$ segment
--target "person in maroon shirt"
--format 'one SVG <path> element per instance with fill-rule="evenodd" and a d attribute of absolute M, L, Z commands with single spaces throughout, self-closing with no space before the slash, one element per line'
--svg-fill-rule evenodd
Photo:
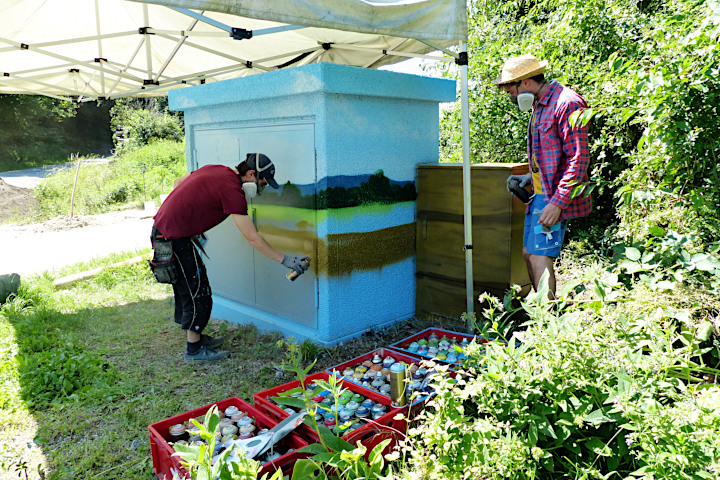
<path fill-rule="evenodd" d="M 588 215 L 591 210 L 591 200 L 589 194 L 578 194 L 577 186 L 588 186 L 589 151 L 588 126 L 580 123 L 573 124 L 570 120 L 571 115 L 588 107 L 584 99 L 574 91 L 555 81 L 546 80 L 543 73 L 548 61 L 539 62 L 533 55 L 528 54 L 506 60 L 500 76 L 493 82 L 507 94 L 520 110 L 532 112 L 528 128 L 527 152 L 531 173 L 524 175 L 512 175 L 507 179 L 508 191 L 514 181 L 519 187 L 532 186 L 533 197 L 528 201 L 526 213 L 523 252 L 530 278 L 537 292 L 542 274 L 547 272 L 550 295 L 554 297 L 556 286 L 554 261 L 559 255 L 564 239 L 568 220 Z"/>
<path fill-rule="evenodd" d="M 175 300 L 174 320 L 187 332 L 187 348 L 184 358 L 189 361 L 213 361 L 225 358 L 229 352 L 217 350 L 224 340 L 220 337 L 214 338 L 202 333 L 209 320 L 212 307 L 211 290 L 205 267 L 197 247 L 202 248 L 197 240 L 199 236 L 231 216 L 237 227 L 251 246 L 265 256 L 278 262 L 300 274 L 304 273 L 310 259 L 305 257 L 288 256 L 274 248 L 258 233 L 248 213 L 246 196 L 252 198 L 266 186 L 277 189 L 278 185 L 274 178 L 275 167 L 268 157 L 259 153 L 252 153 L 234 169 L 220 165 L 206 165 L 174 181 L 174 189 L 162 204 L 155 217 L 151 240 L 155 252 L 151 267 L 158 281 L 172 284 Z"/>

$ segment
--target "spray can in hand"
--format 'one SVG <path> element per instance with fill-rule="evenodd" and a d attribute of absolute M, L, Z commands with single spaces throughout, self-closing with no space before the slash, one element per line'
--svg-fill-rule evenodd
<path fill-rule="evenodd" d="M 300 275 L 300 273 L 299 273 L 293 269 L 290 269 L 286 274 L 287 279 L 291 281 L 295 281 Z M 303 265 L 305 271 L 309 267 L 310 259 L 306 258 L 301 261 L 301 265 Z"/>
<path fill-rule="evenodd" d="M 390 368 L 390 385 L 391 389 L 390 393 L 392 406 L 397 407 L 404 407 L 406 404 L 406 370 L 405 365 L 401 362 L 395 362 Z"/>
<path fill-rule="evenodd" d="M 526 189 L 519 186 L 520 181 L 514 178 L 509 181 L 509 185 L 508 187 L 511 193 L 521 200 L 522 202 L 526 204 L 530 202 L 532 196 Z"/>

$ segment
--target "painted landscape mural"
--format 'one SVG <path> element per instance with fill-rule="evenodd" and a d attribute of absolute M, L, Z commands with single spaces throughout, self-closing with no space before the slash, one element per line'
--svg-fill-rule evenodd
<path fill-rule="evenodd" d="M 381 169 L 370 175 L 336 176 L 323 178 L 316 184 L 297 185 L 288 180 L 277 190 L 266 189 L 261 196 L 254 199 L 252 203 L 264 220 L 261 230 L 262 235 L 273 245 L 280 249 L 305 254 L 317 252 L 316 273 L 332 276 L 344 276 L 355 272 L 377 270 L 385 266 L 409 259 L 415 254 L 415 200 L 417 195 L 414 181 L 399 181 L 388 178 Z M 334 231 L 318 238 L 315 234 L 318 225 L 336 224 Z M 398 224 L 399 219 L 404 219 L 405 223 Z"/>

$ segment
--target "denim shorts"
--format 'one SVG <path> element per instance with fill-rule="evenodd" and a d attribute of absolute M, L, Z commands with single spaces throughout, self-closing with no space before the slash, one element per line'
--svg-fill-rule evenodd
<path fill-rule="evenodd" d="M 546 196 L 535 194 L 530 204 L 529 210 L 526 214 L 524 229 L 523 245 L 526 249 L 527 253 L 535 255 L 541 255 L 556 258 L 559 256 L 567 227 L 567 221 L 562 221 L 557 223 L 551 227 L 546 227 L 538 223 L 539 218 L 543 209 L 547 205 Z"/>

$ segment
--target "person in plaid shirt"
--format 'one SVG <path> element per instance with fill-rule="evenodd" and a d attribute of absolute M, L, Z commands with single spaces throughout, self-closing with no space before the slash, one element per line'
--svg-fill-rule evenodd
<path fill-rule="evenodd" d="M 569 119 L 573 112 L 587 108 L 585 100 L 575 92 L 555 81 L 546 80 L 543 73 L 548 61 L 539 62 L 532 54 L 507 59 L 500 76 L 493 82 L 507 93 L 520 110 L 532 111 L 528 127 L 527 152 L 531 172 L 525 175 L 511 175 L 507 180 L 509 191 L 515 182 L 520 188 L 530 184 L 533 194 L 527 204 L 523 245 L 523 253 L 531 280 L 536 291 L 543 273 L 548 272 L 548 285 L 554 297 L 556 287 L 554 261 L 559 255 L 564 239 L 568 220 L 589 215 L 591 208 L 591 199 L 589 195 L 576 195 L 572 193 L 578 185 L 587 185 L 589 158 L 588 131 L 587 125 L 571 125 Z"/>

